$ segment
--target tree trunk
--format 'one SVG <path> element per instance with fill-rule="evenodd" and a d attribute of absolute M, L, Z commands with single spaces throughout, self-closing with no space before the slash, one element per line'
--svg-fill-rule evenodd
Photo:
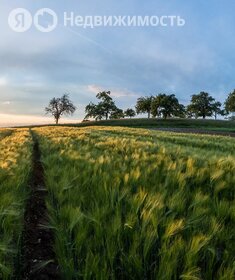
<path fill-rule="evenodd" d="M 148 113 L 148 118 L 150 118 L 150 110 Z"/>

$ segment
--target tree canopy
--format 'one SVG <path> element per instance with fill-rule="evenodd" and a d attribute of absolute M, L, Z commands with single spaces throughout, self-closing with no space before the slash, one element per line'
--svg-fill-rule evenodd
<path fill-rule="evenodd" d="M 137 114 L 146 113 L 148 114 L 148 118 L 150 118 L 152 102 L 153 98 L 153 96 L 149 96 L 151 97 L 142 97 L 138 98 L 137 103 L 135 109 L 136 107 L 136 110 Z"/>
<path fill-rule="evenodd" d="M 235 90 L 229 94 L 225 102 L 225 110 L 229 113 L 234 113 L 235 111 Z"/>
<path fill-rule="evenodd" d="M 107 91 L 99 92 L 96 96 L 99 102 L 95 104 L 91 102 L 85 107 L 86 114 L 85 119 L 92 118 L 96 120 L 109 119 L 118 119 L 126 117 L 132 118 L 137 114 L 141 114 L 146 113 L 150 119 L 150 116 L 164 118 L 164 119 L 173 117 L 184 118 L 197 118 L 202 117 L 203 119 L 213 116 L 216 120 L 218 115 L 224 116 L 230 112 L 235 112 L 235 89 L 228 97 L 225 103 L 225 110 L 222 105 L 221 102 L 217 101 L 208 93 L 203 91 L 198 94 L 192 95 L 190 103 L 187 107 L 180 103 L 175 94 L 171 94 L 161 93 L 155 96 L 143 96 L 138 98 L 135 108 L 136 110 L 129 108 L 124 111 L 117 107 L 111 96 L 111 92 Z"/>
<path fill-rule="evenodd" d="M 222 106 L 221 102 L 215 101 L 212 105 L 212 112 L 214 116 L 215 119 L 217 119 L 217 116 L 220 115 L 224 116 L 226 113 L 224 112 L 226 111 L 221 108 Z"/>
<path fill-rule="evenodd" d="M 110 119 L 120 119 L 124 118 L 125 115 L 124 114 L 123 110 L 118 108 L 116 108 L 116 109 L 112 111 L 110 115 Z"/>
<path fill-rule="evenodd" d="M 154 117 L 162 117 L 165 119 L 171 117 L 184 117 L 185 115 L 185 110 L 184 105 L 180 104 L 178 100 L 174 94 L 169 95 L 165 94 L 160 94 L 153 98 L 151 108 L 151 112 Z"/>
<path fill-rule="evenodd" d="M 85 110 L 86 114 L 85 119 L 92 118 L 94 118 L 96 120 L 100 120 L 104 118 L 107 120 L 109 118 L 117 117 L 117 111 L 119 114 L 119 116 L 121 116 L 120 111 L 122 109 L 117 108 L 117 107 L 111 96 L 111 92 L 109 91 L 102 91 L 104 92 L 99 92 L 96 96 L 98 100 L 100 100 L 101 101 L 97 103 L 99 104 L 95 104 L 91 102 L 90 104 L 86 106 Z"/>
<path fill-rule="evenodd" d="M 213 115 L 213 112 L 215 99 L 207 93 L 205 92 L 201 92 L 198 94 L 192 95 L 191 99 L 191 103 L 188 105 L 187 109 L 190 113 L 195 115 L 196 119 L 197 117 L 201 117 L 204 119 Z"/>
<path fill-rule="evenodd" d="M 124 112 L 124 116 L 127 117 L 131 118 L 136 116 L 136 114 L 135 110 L 134 110 L 130 108 L 126 109 Z"/>

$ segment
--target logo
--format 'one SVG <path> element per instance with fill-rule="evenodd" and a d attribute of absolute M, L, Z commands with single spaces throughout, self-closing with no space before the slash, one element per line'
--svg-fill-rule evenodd
<path fill-rule="evenodd" d="M 173 26 L 181 27 L 185 26 L 186 22 L 184 18 L 179 15 L 142 15 L 144 16 L 136 15 L 132 15 L 122 16 L 118 15 L 110 16 L 102 16 L 98 15 L 90 16 L 86 16 L 78 15 L 73 12 L 64 12 L 63 21 L 63 27 L 72 27 L 85 28 L 98 28 L 102 27 L 106 28 L 111 27 L 156 27 L 154 28 L 162 27 L 175 27 Z M 8 22 L 11 29 L 16 32 L 24 32 L 30 29 L 32 25 L 40 32 L 51 32 L 57 27 L 58 23 L 58 17 L 56 13 L 52 10 L 48 8 L 42 8 L 37 10 L 35 14 L 31 14 L 28 10 L 22 8 L 18 8 L 11 11 L 8 18 Z"/>
<path fill-rule="evenodd" d="M 50 32 L 54 30 L 57 26 L 58 22 L 58 18 L 56 13 L 52 10 L 48 8 L 44 8 L 37 11 L 34 17 L 34 24 L 37 29 L 42 32 Z"/>
<path fill-rule="evenodd" d="M 21 8 L 20 8 L 13 10 L 9 15 L 8 19 L 8 23 L 12 30 L 16 32 L 24 32 L 28 30 L 29 30 L 32 25 L 33 20 L 31 14 L 28 10 Z"/>
<path fill-rule="evenodd" d="M 29 30 L 34 23 L 35 28 L 41 32 L 50 32 L 54 30 L 57 26 L 58 22 L 58 18 L 56 13 L 52 10 L 48 8 L 43 8 L 37 11 L 34 16 L 27 10 L 22 8 L 18 8 L 10 12 L 8 19 L 8 23 L 11 29 L 16 32 L 25 32 Z"/>

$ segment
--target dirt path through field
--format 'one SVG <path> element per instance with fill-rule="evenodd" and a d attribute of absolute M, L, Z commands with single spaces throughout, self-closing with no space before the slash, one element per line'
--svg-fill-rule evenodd
<path fill-rule="evenodd" d="M 235 133 L 233 132 L 216 131 L 199 129 L 189 128 L 151 128 L 151 130 L 165 131 L 170 132 L 183 133 L 200 134 L 213 135 L 218 136 L 222 136 L 235 137 Z"/>
<path fill-rule="evenodd" d="M 53 249 L 54 240 L 52 230 L 45 227 L 48 223 L 46 203 L 45 201 L 48 193 L 45 187 L 43 167 L 40 160 L 41 155 L 38 142 L 34 134 L 33 136 L 34 143 L 33 154 L 32 178 L 30 183 L 31 191 L 30 197 L 27 203 L 25 215 L 25 221 L 22 244 L 22 275 L 21 279 L 39 280 L 59 279 L 58 266 L 55 260 L 55 256 Z"/>

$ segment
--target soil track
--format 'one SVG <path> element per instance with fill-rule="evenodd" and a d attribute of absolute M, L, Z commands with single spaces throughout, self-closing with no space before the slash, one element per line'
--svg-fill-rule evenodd
<path fill-rule="evenodd" d="M 200 134 L 210 135 L 219 136 L 235 137 L 235 133 L 233 132 L 218 131 L 206 130 L 201 129 L 183 128 L 151 128 L 151 130 L 166 131 L 170 132 L 183 133 Z"/>
<path fill-rule="evenodd" d="M 33 154 L 33 166 L 31 184 L 30 182 L 31 190 L 30 198 L 27 203 L 25 215 L 24 219 L 25 223 L 24 227 L 22 245 L 22 268 L 21 279 L 34 280 L 39 280 L 60 279 L 59 277 L 58 266 L 55 260 L 55 255 L 53 249 L 54 240 L 52 230 L 42 226 L 48 226 L 48 218 L 46 204 L 47 191 L 45 187 L 43 167 L 40 160 L 41 156 L 38 142 L 34 134 L 33 136 L 34 145 Z"/>

